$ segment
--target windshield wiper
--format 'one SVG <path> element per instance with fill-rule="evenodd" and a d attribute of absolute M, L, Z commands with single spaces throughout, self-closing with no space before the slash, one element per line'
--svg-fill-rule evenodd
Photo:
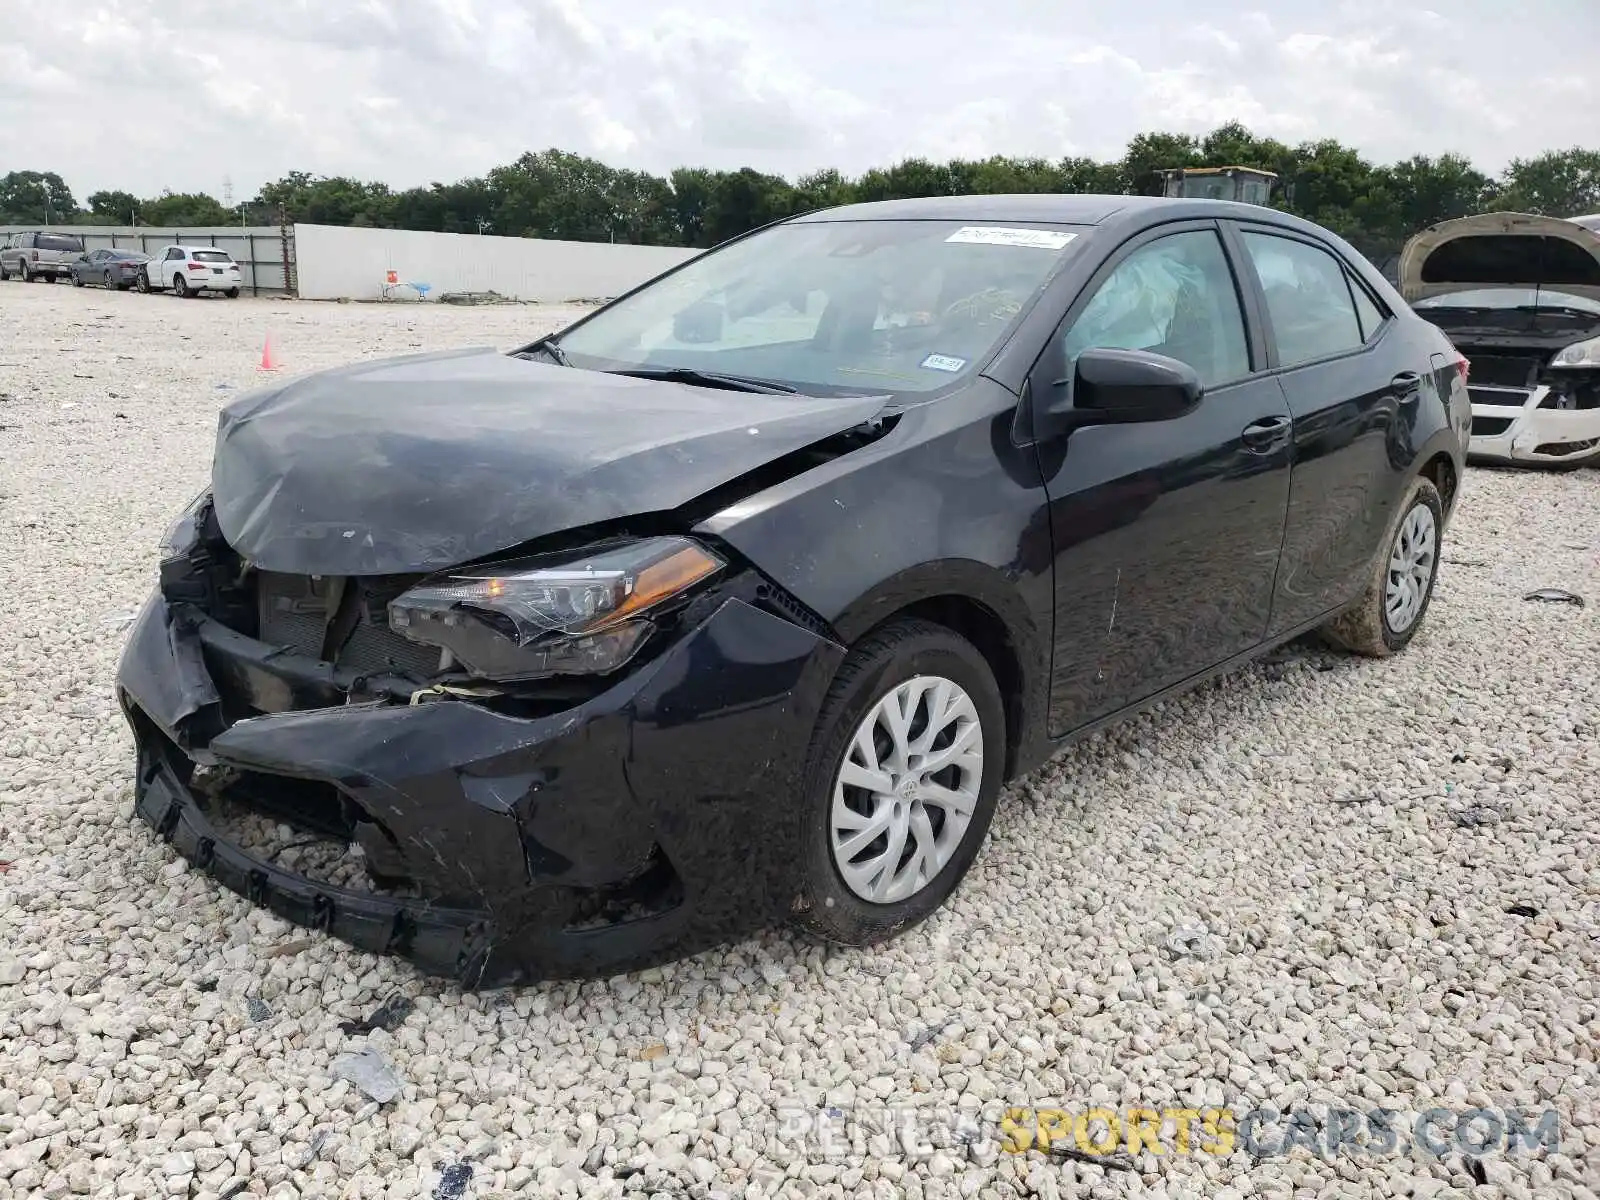
<path fill-rule="evenodd" d="M 1517 311 L 1544 314 L 1556 314 L 1591 319 L 1600 318 L 1600 311 L 1561 304 L 1517 305 Z"/>
<path fill-rule="evenodd" d="M 665 367 L 661 368 L 630 368 L 613 370 L 609 373 L 639 378 L 669 381 L 755 393 L 770 394 L 799 394 L 799 388 L 777 382 L 736 375 L 705 371 L 687 367 Z"/>

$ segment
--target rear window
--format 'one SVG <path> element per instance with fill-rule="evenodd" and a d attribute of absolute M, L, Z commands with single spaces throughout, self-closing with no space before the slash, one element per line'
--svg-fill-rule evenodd
<path fill-rule="evenodd" d="M 196 261 L 218 263 L 228 263 L 232 261 L 231 256 L 224 252 L 217 250 L 195 250 L 190 253 Z"/>
<path fill-rule="evenodd" d="M 40 234 L 37 239 L 36 244 L 38 248 L 59 251 L 75 251 L 80 252 L 84 249 L 80 240 L 74 237 L 54 234 Z"/>
<path fill-rule="evenodd" d="M 1520 235 L 1484 235 L 1461 237 L 1439 246 L 1423 263 L 1420 276 L 1423 283 L 1527 284 L 1600 286 L 1600 261 L 1583 247 L 1561 238 Z"/>

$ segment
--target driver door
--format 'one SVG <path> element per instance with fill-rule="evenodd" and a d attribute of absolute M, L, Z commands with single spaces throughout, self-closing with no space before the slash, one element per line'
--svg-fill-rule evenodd
<path fill-rule="evenodd" d="M 1143 423 L 1091 425 L 1037 444 L 1049 502 L 1057 600 L 1051 708 L 1052 733 L 1058 735 L 1128 706 L 1256 646 L 1266 637 L 1287 512 L 1292 441 L 1289 408 L 1276 376 L 1266 374 L 1260 321 L 1246 321 L 1247 304 L 1221 231 L 1213 221 L 1159 226 L 1122 246 L 1075 301 L 1034 370 L 1028 388 L 1036 407 L 1056 402 L 1071 385 L 1076 355 L 1091 347 L 1147 350 L 1182 360 L 1197 369 L 1206 390 L 1197 408 L 1180 417 Z"/>

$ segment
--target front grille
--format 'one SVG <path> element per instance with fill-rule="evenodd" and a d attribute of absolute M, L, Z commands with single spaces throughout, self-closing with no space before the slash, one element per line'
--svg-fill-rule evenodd
<path fill-rule="evenodd" d="M 1475 384 L 1470 384 L 1468 390 L 1472 403 L 1506 407 L 1520 408 L 1527 404 L 1531 391 L 1479 386 Z"/>
<path fill-rule="evenodd" d="M 400 588 L 383 589 L 362 580 L 347 580 L 346 605 L 353 605 L 358 615 L 353 629 L 331 658 L 336 666 L 371 673 L 397 672 L 426 679 L 439 672 L 441 651 L 410 642 L 387 625 L 387 602 Z M 260 571 L 257 576 L 260 641 L 321 660 L 329 625 L 329 580 Z"/>
<path fill-rule="evenodd" d="M 1497 436 L 1505 432 L 1512 423 L 1512 418 L 1487 418 L 1474 415 L 1471 427 L 1472 436 L 1492 437 Z"/>
<path fill-rule="evenodd" d="M 1545 361 L 1541 356 L 1481 354 L 1468 352 L 1470 382 L 1505 387 L 1530 389 Z"/>

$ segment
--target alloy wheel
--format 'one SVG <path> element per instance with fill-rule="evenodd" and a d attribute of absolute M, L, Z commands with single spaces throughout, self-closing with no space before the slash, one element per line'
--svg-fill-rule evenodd
<path fill-rule="evenodd" d="M 899 903 L 918 893 L 934 879 L 962 845 L 976 807 L 983 779 L 984 739 L 978 711 L 968 693 L 958 684 L 940 676 L 917 676 L 896 686 L 870 709 L 851 738 L 834 783 L 829 828 L 833 860 L 848 889 L 864 900 L 879 904 Z"/>
<path fill-rule="evenodd" d="M 1437 529 L 1432 511 L 1425 504 L 1415 504 L 1402 523 L 1392 550 L 1385 589 L 1384 605 L 1386 622 L 1393 633 L 1404 633 L 1418 618 L 1422 610 L 1436 565 Z"/>

